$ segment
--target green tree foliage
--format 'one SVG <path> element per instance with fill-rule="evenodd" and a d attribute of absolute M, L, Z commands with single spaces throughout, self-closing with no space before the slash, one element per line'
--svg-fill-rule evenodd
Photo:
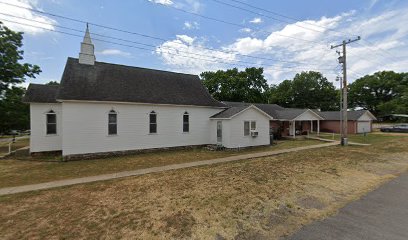
<path fill-rule="evenodd" d="M 29 124 L 29 110 L 28 106 L 22 103 L 21 100 L 25 89 L 15 86 L 24 82 L 25 82 L 26 78 L 35 78 L 35 76 L 41 72 L 40 68 L 36 65 L 20 62 L 23 58 L 23 51 L 20 49 L 22 46 L 23 33 L 19 32 L 15 32 L 6 27 L 0 21 L 0 132 L 8 131 L 12 128 L 19 129 L 27 129 Z"/>
<path fill-rule="evenodd" d="M 296 74 L 293 80 L 286 80 L 278 85 L 272 85 L 269 92 L 269 98 L 270 102 L 286 107 L 301 108 L 320 109 L 324 111 L 331 110 L 337 110 L 339 104 L 338 97 L 339 95 L 333 84 L 326 79 L 320 72 L 309 71 L 307 72 L 303 72 Z"/>
<path fill-rule="evenodd" d="M 200 75 L 203 83 L 214 98 L 221 101 L 235 101 L 240 102 L 242 101 L 254 103 L 261 103 L 266 101 L 266 92 L 268 89 L 268 85 L 266 80 L 263 75 L 263 68 L 247 68 L 243 71 L 238 71 L 237 67 L 226 71 L 222 70 L 219 70 L 215 72 L 204 72 Z"/>
<path fill-rule="evenodd" d="M 22 99 L 25 93 L 25 89 L 21 87 L 17 87 L 13 86 L 6 90 L 3 98 L 0 102 L 0 112 L 2 113 L 0 116 L 0 132 L 4 132 L 9 130 L 14 129 L 22 130 L 29 129 L 29 105 L 22 102 Z"/>
<path fill-rule="evenodd" d="M 44 85 L 48 85 L 59 86 L 59 82 L 55 81 L 51 81 L 47 83 Z"/>
<path fill-rule="evenodd" d="M 382 72 L 377 72 L 371 75 L 367 75 L 355 81 L 349 85 L 349 99 L 352 107 L 359 107 L 370 110 L 372 112 L 377 115 L 385 115 L 395 113 L 408 113 L 408 73 L 396 73 L 392 71 L 380 71 Z"/>

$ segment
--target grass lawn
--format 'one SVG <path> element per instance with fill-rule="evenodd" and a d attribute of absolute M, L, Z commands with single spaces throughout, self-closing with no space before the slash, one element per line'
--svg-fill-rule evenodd
<path fill-rule="evenodd" d="M 58 239 L 96 238 L 156 239 L 277 239 L 295 231 L 303 225 L 328 216 L 349 202 L 356 199 L 408 169 L 408 137 L 391 136 L 372 140 L 372 146 L 350 146 L 345 148 L 338 146 L 291 153 L 269 157 L 245 160 L 231 163 L 185 169 L 101 182 L 73 186 L 49 190 L 0 197 L 0 234 L 3 239 L 53 238 Z"/>
<path fill-rule="evenodd" d="M 21 158 L 24 160 L 9 159 L 0 161 L 0 188 L 58 180 L 110 173 L 147 168 L 172 164 L 204 160 L 254 152 L 270 151 L 309 145 L 320 144 L 321 142 L 313 140 L 286 140 L 284 141 L 278 141 L 276 145 L 258 147 L 236 151 L 211 151 L 203 149 L 176 150 L 147 153 L 101 159 L 64 162 L 55 161 L 60 157 L 46 156 L 39 157 Z M 54 160 L 54 162 L 49 162 L 49 160 Z"/>
<path fill-rule="evenodd" d="M 362 134 L 349 134 L 348 137 L 348 141 L 350 142 L 363 143 L 371 144 L 380 143 L 389 139 L 393 139 L 397 136 L 406 137 L 408 137 L 408 134 L 392 134 L 377 132 L 373 132 L 371 133 L 367 133 L 366 135 Z M 324 133 L 320 133 L 319 137 L 327 139 L 332 139 L 340 141 L 341 136 L 340 134 Z"/>

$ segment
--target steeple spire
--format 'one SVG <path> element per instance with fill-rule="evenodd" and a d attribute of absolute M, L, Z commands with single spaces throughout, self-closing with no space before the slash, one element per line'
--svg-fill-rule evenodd
<path fill-rule="evenodd" d="M 85 34 L 82 42 L 81 43 L 81 50 L 79 54 L 79 63 L 81 64 L 94 65 L 95 61 L 94 49 L 94 45 L 92 43 L 91 37 L 90 35 L 88 23 L 87 24 Z"/>

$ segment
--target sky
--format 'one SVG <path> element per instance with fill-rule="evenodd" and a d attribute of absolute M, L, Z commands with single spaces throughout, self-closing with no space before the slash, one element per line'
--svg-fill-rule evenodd
<path fill-rule="evenodd" d="M 323 75 L 336 84 L 335 79 L 341 72 L 341 67 L 338 63 L 336 49 L 329 47 L 361 35 L 361 40 L 347 45 L 347 65 L 349 82 L 368 74 L 384 70 L 408 72 L 408 0 L 345 0 L 341 1 L 303 0 L 270 1 L 264 0 L 120 0 L 0 0 L 0 21 L 13 30 L 24 32 L 24 61 L 41 66 L 42 72 L 36 79 L 28 79 L 26 83 L 45 83 L 51 81 L 60 81 L 67 58 L 78 56 L 87 21 L 95 47 L 97 61 L 194 74 L 222 69 L 253 67 L 263 67 L 265 76 L 269 84 L 278 84 L 286 79 L 291 79 L 301 71 L 321 71 Z M 21 6 L 16 7 L 4 3 Z"/>

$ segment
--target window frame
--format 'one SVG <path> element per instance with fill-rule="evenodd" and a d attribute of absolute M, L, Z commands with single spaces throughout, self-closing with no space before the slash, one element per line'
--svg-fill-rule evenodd
<path fill-rule="evenodd" d="M 118 115 L 116 111 L 112 109 L 108 113 L 108 135 L 110 136 L 114 136 L 118 134 Z M 111 122 L 111 115 L 114 115 L 115 117 L 115 121 L 113 122 Z M 114 129 L 113 127 L 114 125 Z M 112 130 L 111 128 L 112 126 Z M 113 130 L 115 131 L 112 131 Z"/>
<path fill-rule="evenodd" d="M 57 135 L 57 114 L 52 110 L 51 110 L 46 113 L 46 135 Z M 49 116 L 51 116 L 52 114 L 55 118 L 55 122 L 54 123 L 50 123 L 49 120 Z M 50 128 L 49 127 L 50 125 L 55 127 L 53 128 L 55 128 L 53 132 L 50 132 Z"/>
<path fill-rule="evenodd" d="M 243 128 L 244 136 L 249 136 L 251 135 L 251 131 L 255 131 L 256 129 L 256 125 L 257 125 L 255 120 L 246 120 L 245 119 Z"/>
<path fill-rule="evenodd" d="M 190 116 L 188 112 L 186 110 L 183 115 L 183 133 L 189 133 L 190 131 Z M 185 117 L 187 117 L 187 122 L 185 118 Z"/>
<path fill-rule="evenodd" d="M 157 114 L 155 111 L 151 111 L 149 114 L 149 134 L 157 134 L 158 132 Z M 154 121 L 151 120 L 153 120 L 152 116 L 156 116 L 154 117 Z M 152 131 L 153 130 L 155 131 Z"/>

